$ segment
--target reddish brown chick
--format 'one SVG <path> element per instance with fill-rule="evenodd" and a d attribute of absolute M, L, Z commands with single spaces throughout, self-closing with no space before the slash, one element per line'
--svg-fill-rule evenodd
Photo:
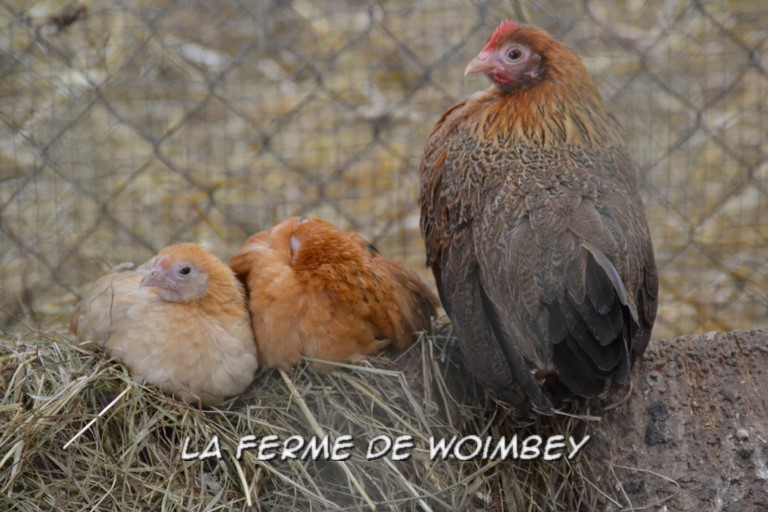
<path fill-rule="evenodd" d="M 107 273 L 93 284 L 72 317 L 70 328 L 79 340 L 94 340 L 111 355 L 125 364 L 136 381 L 153 385 L 185 401 L 216 404 L 245 390 L 258 367 L 256 347 L 254 343 L 243 288 L 230 269 L 216 257 L 197 244 L 177 244 L 164 249 L 142 270 L 118 270 Z"/>
<path fill-rule="evenodd" d="M 658 283 L 651 241 L 633 171 L 616 120 L 608 114 L 602 98 L 578 56 L 543 30 L 508 21 L 501 24 L 464 72 L 485 74 L 493 84 L 489 89 L 455 105 L 442 116 L 427 141 L 421 165 L 421 224 L 427 251 L 427 261 L 435 275 L 442 302 L 451 320 L 468 366 L 480 381 L 502 398 L 518 404 L 527 397 L 540 412 L 553 413 L 551 391 L 563 385 L 573 394 L 588 397 L 600 394 L 612 380 L 626 380 L 632 363 L 646 348 L 656 314 Z"/>
<path fill-rule="evenodd" d="M 325 360 L 344 362 L 354 357 L 373 354 L 390 344 L 400 351 L 410 345 L 416 332 L 428 329 L 437 304 L 434 295 L 420 279 L 398 262 L 385 258 L 356 233 L 340 231 L 326 221 L 316 218 L 291 218 L 278 223 L 268 230 L 252 235 L 230 261 L 230 266 L 247 287 L 254 332 L 263 366 L 284 368 L 297 363 L 302 356 Z"/>

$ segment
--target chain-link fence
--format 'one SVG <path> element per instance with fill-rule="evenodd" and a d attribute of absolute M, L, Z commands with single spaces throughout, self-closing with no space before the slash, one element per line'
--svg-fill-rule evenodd
<path fill-rule="evenodd" d="M 418 227 L 418 165 L 424 142 L 438 116 L 456 101 L 487 85 L 484 77 L 463 78 L 462 70 L 500 20 L 508 17 L 544 27 L 579 52 L 624 128 L 642 185 L 662 281 L 661 304 L 656 336 L 765 325 L 768 312 L 768 165 L 765 135 L 768 128 L 768 5 L 760 1 L 711 2 L 665 0 L 496 2 L 488 0 L 232 1 L 137 0 L 76 2 L 0 0 L 0 312 L 0 326 L 26 317 L 35 322 L 61 322 L 71 310 L 81 287 L 114 263 L 145 260 L 162 246 L 181 241 L 200 241 L 226 259 L 248 235 L 290 215 L 314 214 L 365 233 L 385 254 L 402 259 L 428 279 Z"/>

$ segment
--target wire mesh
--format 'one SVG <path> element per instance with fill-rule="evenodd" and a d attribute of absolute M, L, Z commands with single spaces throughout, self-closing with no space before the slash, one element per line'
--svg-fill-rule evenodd
<path fill-rule="evenodd" d="M 44 323 L 65 320 L 84 285 L 116 262 L 146 260 L 163 246 L 180 241 L 199 241 L 226 259 L 247 236 L 286 216 L 314 214 L 365 234 L 384 254 L 401 259 L 429 280 L 418 225 L 418 165 L 424 141 L 438 117 L 455 102 L 488 85 L 482 77 L 462 77 L 463 68 L 501 19 L 512 18 L 541 26 L 577 50 L 624 128 L 641 183 L 661 276 L 661 302 L 655 337 L 767 325 L 768 307 L 768 164 L 766 143 L 768 73 L 768 7 L 761 1 L 711 2 L 686 0 L 533 2 L 435 0 L 261 1 L 24 1 L 0 0 L 0 312 L 0 325 L 11 326 L 18 317 Z"/>

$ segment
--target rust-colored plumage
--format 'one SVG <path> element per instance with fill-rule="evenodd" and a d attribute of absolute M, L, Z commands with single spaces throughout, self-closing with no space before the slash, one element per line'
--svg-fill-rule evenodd
<path fill-rule="evenodd" d="M 258 367 L 256 347 L 252 335 L 243 287 L 229 268 L 216 257 L 198 245 L 186 243 L 167 247 L 148 263 L 137 270 L 114 270 L 101 277 L 92 285 L 72 317 L 70 328 L 79 340 L 94 340 L 111 355 L 125 364 L 137 381 L 154 385 L 186 402 L 214 404 L 244 391 L 253 378 Z"/>
<path fill-rule="evenodd" d="M 421 165 L 421 224 L 427 250 L 427 261 L 434 273 L 443 304 L 451 319 L 468 365 L 479 380 L 507 401 L 521 402 L 523 390 L 538 411 L 551 414 L 553 407 L 549 391 L 561 382 L 574 394 L 588 397 L 600 394 L 611 380 L 625 380 L 633 360 L 645 350 L 656 314 L 658 284 L 652 246 L 633 171 L 616 120 L 609 115 L 598 91 L 577 55 L 542 30 L 505 21 L 492 35 L 484 49 L 467 66 L 466 73 L 483 73 L 493 82 L 489 89 L 455 105 L 441 117 L 427 142 Z"/>
<path fill-rule="evenodd" d="M 428 329 L 437 303 L 436 298 L 424 283 L 400 263 L 382 256 L 358 234 L 338 230 L 328 222 L 317 218 L 306 219 L 291 218 L 278 223 L 268 230 L 252 235 L 230 261 L 230 266 L 247 287 L 254 332 L 263 366 L 283 368 L 298 363 L 302 356 L 333 361 L 347 361 L 356 356 L 370 355 L 391 344 L 400 351 L 413 341 L 415 332 Z"/>

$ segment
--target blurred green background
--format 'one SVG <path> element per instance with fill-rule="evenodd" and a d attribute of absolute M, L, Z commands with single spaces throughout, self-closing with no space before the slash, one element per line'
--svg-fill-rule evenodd
<path fill-rule="evenodd" d="M 227 259 L 247 236 L 286 216 L 314 214 L 367 235 L 384 254 L 401 259 L 429 281 L 418 224 L 418 167 L 424 141 L 439 116 L 455 102 L 488 85 L 483 77 L 463 77 L 464 66 L 483 46 L 491 30 L 505 17 L 541 26 L 578 51 L 623 127 L 641 183 L 661 277 L 661 304 L 654 338 L 767 325 L 768 307 L 768 105 L 768 3 L 757 0 L 717 2 L 683 0 L 557 1 L 507 2 L 479 0 L 239 1 L 0 1 L 0 326 L 14 330 L 19 319 L 47 327 L 65 321 L 85 285 L 115 263 L 145 260 L 166 244 L 197 240 Z"/>

